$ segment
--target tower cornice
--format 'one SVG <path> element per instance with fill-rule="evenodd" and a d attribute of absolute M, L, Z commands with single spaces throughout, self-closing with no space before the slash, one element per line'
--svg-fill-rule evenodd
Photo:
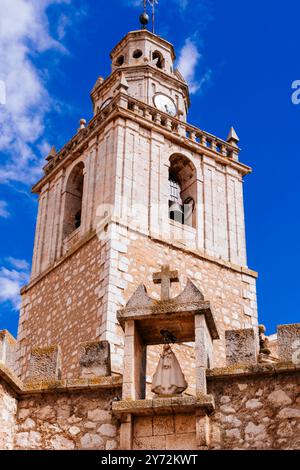
<path fill-rule="evenodd" d="M 156 108 L 120 92 L 106 108 L 96 114 L 85 129 L 81 129 L 57 154 L 54 159 L 45 166 L 44 170 L 46 174 L 31 190 L 35 193 L 40 193 L 44 185 L 52 179 L 56 173 L 62 169 L 68 162 L 74 160 L 80 156 L 89 146 L 90 141 L 104 128 L 112 121 L 120 117 L 126 119 L 131 120 L 150 130 L 154 130 L 163 135 L 168 139 L 200 155 L 204 155 L 219 163 L 234 168 L 242 177 L 252 172 L 250 167 L 239 162 L 238 157 L 240 149 L 221 139 L 196 127 L 172 117 L 167 114 L 157 110 Z"/>
<path fill-rule="evenodd" d="M 172 57 L 174 61 L 176 58 L 174 47 L 171 43 L 159 36 L 147 30 L 143 29 L 144 30 L 140 30 L 132 31 L 126 34 L 123 38 L 113 49 L 110 54 L 111 59 L 120 50 L 121 50 L 125 43 L 135 39 L 145 37 L 143 38 L 148 39 L 153 42 L 157 42 L 161 44 L 161 45 L 170 49 L 172 53 Z"/>

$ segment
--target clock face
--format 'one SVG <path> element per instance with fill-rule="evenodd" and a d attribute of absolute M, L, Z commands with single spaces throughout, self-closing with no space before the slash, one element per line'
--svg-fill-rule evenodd
<path fill-rule="evenodd" d="M 109 98 L 103 102 L 100 108 L 100 110 L 104 109 L 112 100 L 114 98 Z"/>
<path fill-rule="evenodd" d="M 154 103 L 157 108 L 158 109 L 168 114 L 174 118 L 177 114 L 177 108 L 173 100 L 167 96 L 163 94 L 156 94 L 154 97 Z"/>

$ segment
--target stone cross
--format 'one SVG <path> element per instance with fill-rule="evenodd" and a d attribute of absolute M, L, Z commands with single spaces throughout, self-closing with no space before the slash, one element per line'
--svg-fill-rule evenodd
<path fill-rule="evenodd" d="M 165 301 L 170 299 L 170 293 L 171 283 L 174 282 L 179 282 L 178 271 L 171 271 L 169 265 L 166 265 L 162 266 L 161 272 L 154 273 L 153 276 L 153 280 L 154 284 L 161 284 L 161 301 Z"/>

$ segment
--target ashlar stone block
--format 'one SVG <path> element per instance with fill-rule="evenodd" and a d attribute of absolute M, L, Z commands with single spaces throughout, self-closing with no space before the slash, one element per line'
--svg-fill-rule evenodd
<path fill-rule="evenodd" d="M 92 342 L 86 343 L 81 346 L 80 367 L 80 376 L 83 378 L 92 378 L 102 376 L 111 376 L 111 364 L 110 343 L 107 341 L 101 341 L 99 342 Z"/>
<path fill-rule="evenodd" d="M 226 352 L 226 357 L 227 365 L 246 364 L 253 364 L 257 363 L 258 349 L 258 339 L 255 333 L 253 327 L 248 329 L 234 330 L 229 330 L 225 332 Z"/>
<path fill-rule="evenodd" d="M 42 381 L 61 380 L 61 351 L 59 346 L 48 346 L 50 347 L 41 348 L 37 347 L 32 349 L 29 364 L 28 375 L 26 381 Z"/>
<path fill-rule="evenodd" d="M 283 362 L 290 361 L 296 364 L 300 364 L 300 324 L 292 324 L 288 325 L 277 326 L 278 350 L 279 360 Z"/>

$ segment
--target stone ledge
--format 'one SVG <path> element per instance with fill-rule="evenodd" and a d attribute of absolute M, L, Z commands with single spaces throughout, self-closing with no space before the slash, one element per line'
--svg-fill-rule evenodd
<path fill-rule="evenodd" d="M 184 397 L 162 398 L 138 400 L 128 400 L 116 402 L 113 403 L 112 408 L 113 414 L 120 419 L 123 415 L 130 414 L 137 416 L 147 416 L 164 415 L 193 412 L 201 408 L 205 410 L 208 414 L 213 412 L 215 408 L 215 403 L 212 395 L 199 395 L 196 397 Z"/>
<path fill-rule="evenodd" d="M 229 261 L 213 257 L 199 250 L 190 248 L 186 246 L 178 244 L 175 240 L 170 242 L 159 237 L 153 234 L 135 230 L 114 218 L 108 223 L 117 224 L 127 229 L 132 233 L 136 233 L 155 242 L 171 247 L 172 249 L 181 251 L 187 254 L 193 255 L 202 260 L 211 262 L 219 266 L 236 272 L 240 274 L 244 274 L 257 279 L 258 277 L 258 273 L 250 268 L 236 265 Z M 77 251 L 90 241 L 97 236 L 96 230 L 93 229 L 82 237 L 74 247 L 66 254 L 57 260 L 54 265 L 51 266 L 34 278 L 26 285 L 21 290 L 21 294 L 24 295 L 37 284 L 46 276 L 51 272 L 57 268 L 70 257 L 74 255 Z"/>
<path fill-rule="evenodd" d="M 232 366 L 221 368 L 212 369 L 207 371 L 207 380 L 218 379 L 225 379 L 229 377 L 233 378 L 236 377 L 252 376 L 259 375 L 273 375 L 285 373 L 296 372 L 300 372 L 300 364 L 298 365 L 291 362 L 276 362 L 278 363 L 255 364 L 251 365 L 239 364 Z"/>
<path fill-rule="evenodd" d="M 15 392 L 20 396 L 36 394 L 57 393 L 62 392 L 85 391 L 99 390 L 115 388 L 121 388 L 123 381 L 121 376 L 98 377 L 91 379 L 60 380 L 31 381 L 24 384 L 11 370 L 7 368 L 4 364 L 0 363 L 0 378 L 4 380 L 12 389 Z"/>
<path fill-rule="evenodd" d="M 0 361 L 0 378 L 4 380 L 8 386 L 10 386 L 12 390 L 18 394 L 22 392 L 23 388 L 23 384 L 21 380 L 8 368 L 2 363 Z"/>

